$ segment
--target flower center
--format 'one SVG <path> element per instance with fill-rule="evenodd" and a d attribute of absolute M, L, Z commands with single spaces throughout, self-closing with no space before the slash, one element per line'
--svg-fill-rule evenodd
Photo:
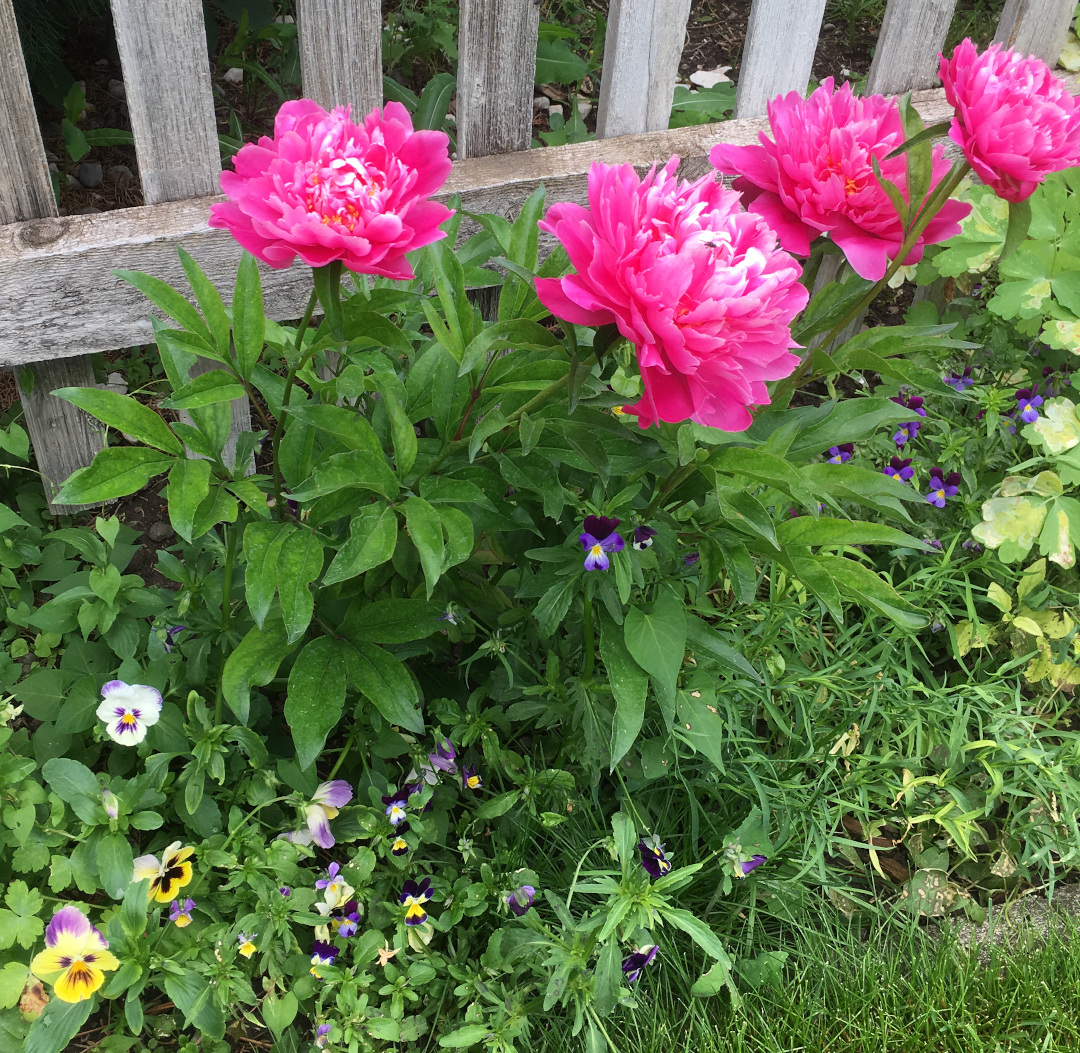
<path fill-rule="evenodd" d="M 601 544 L 597 543 L 592 546 L 591 553 L 592 556 L 597 557 L 601 556 L 603 553 L 603 549 Z"/>

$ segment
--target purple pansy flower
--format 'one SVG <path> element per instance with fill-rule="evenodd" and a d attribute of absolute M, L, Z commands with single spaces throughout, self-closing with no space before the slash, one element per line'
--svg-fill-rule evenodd
<path fill-rule="evenodd" d="M 966 388 L 973 386 L 975 382 L 971 375 L 971 367 L 967 365 L 961 374 L 949 374 L 942 378 L 944 383 L 955 390 L 959 393 L 963 393 Z"/>
<path fill-rule="evenodd" d="M 981 545 L 973 539 L 968 539 L 962 543 L 961 548 L 967 550 L 972 551 L 977 553 L 982 551 Z"/>
<path fill-rule="evenodd" d="M 748 859 L 740 861 L 739 866 L 743 878 L 767 861 L 767 857 L 755 854 Z"/>
<path fill-rule="evenodd" d="M 853 443 L 844 443 L 830 447 L 826 453 L 828 459 L 828 463 L 837 464 L 845 463 L 851 458 L 854 448 Z"/>
<path fill-rule="evenodd" d="M 911 466 L 911 458 L 903 459 L 894 456 L 890 461 L 889 465 L 883 468 L 883 473 L 893 479 L 905 483 L 911 479 L 914 474 L 914 470 Z"/>
<path fill-rule="evenodd" d="M 620 519 L 591 515 L 585 518 L 583 532 L 578 536 L 586 555 L 584 566 L 587 571 L 608 569 L 610 565 L 608 553 L 622 551 L 625 541 L 616 531 Z"/>
<path fill-rule="evenodd" d="M 185 927 L 192 922 L 191 913 L 196 905 L 195 899 L 187 898 L 182 903 L 178 900 L 173 900 L 170 906 L 169 920 L 175 924 L 179 929 Z"/>
<path fill-rule="evenodd" d="M 279 887 L 279 894 L 286 898 L 290 896 L 292 891 L 290 887 L 285 885 Z"/>
<path fill-rule="evenodd" d="M 406 881 L 402 889 L 399 899 L 402 904 L 406 906 L 405 924 L 409 926 L 417 926 L 426 922 L 428 915 L 424 905 L 433 897 L 430 878 L 426 878 L 418 883 L 412 880 Z"/>
<path fill-rule="evenodd" d="M 633 534 L 632 547 L 638 551 L 644 551 L 652 546 L 653 540 L 657 533 L 657 531 L 651 527 L 642 525 L 634 528 Z"/>
<path fill-rule="evenodd" d="M 318 879 L 315 883 L 315 888 L 321 890 L 329 890 L 328 895 L 337 895 L 339 890 L 345 883 L 343 879 L 339 881 L 339 877 L 341 870 L 340 864 L 332 860 L 327 869 L 327 873 L 326 877 Z"/>
<path fill-rule="evenodd" d="M 668 860 L 664 851 L 664 846 L 656 835 L 640 840 L 637 847 L 641 857 L 641 865 L 652 878 L 661 878 L 672 870 L 672 863 Z"/>
<path fill-rule="evenodd" d="M 326 1023 L 318 1025 L 316 1031 L 315 1048 L 320 1050 L 325 1048 L 332 1026 L 331 1024 Z"/>
<path fill-rule="evenodd" d="M 352 799 L 353 793 L 351 786 L 343 780 L 334 780 L 319 784 L 309 805 L 304 808 L 305 819 L 311 839 L 322 848 L 328 849 L 334 846 L 335 842 L 328 821 L 336 817 L 340 809 Z"/>
<path fill-rule="evenodd" d="M 166 653 L 171 653 L 174 649 L 176 637 L 182 632 L 186 630 L 186 626 L 182 625 L 177 625 L 167 629 L 164 635 L 163 646 Z"/>
<path fill-rule="evenodd" d="M 1029 389 L 1025 388 L 1017 390 L 1016 395 L 1018 402 L 1017 408 L 1021 420 L 1027 423 L 1032 423 L 1039 419 L 1038 407 L 1042 405 L 1043 400 L 1041 396 L 1037 394 L 1038 386 Z"/>
<path fill-rule="evenodd" d="M 658 945 L 644 945 L 636 952 L 630 955 L 622 964 L 622 969 L 628 983 L 634 983 L 639 977 L 643 969 L 654 960 L 658 952 Z"/>
<path fill-rule="evenodd" d="M 463 789 L 476 790 L 484 788 L 482 779 L 477 773 L 475 765 L 470 765 L 463 768 L 461 774 Z"/>
<path fill-rule="evenodd" d="M 385 807 L 385 812 L 392 826 L 397 827 L 407 818 L 406 811 L 407 795 L 402 792 L 380 797 Z"/>
<path fill-rule="evenodd" d="M 409 850 L 409 845 L 400 832 L 391 837 L 391 846 L 390 850 L 392 855 L 399 857 L 407 854 Z"/>
<path fill-rule="evenodd" d="M 532 906 L 536 893 L 535 887 L 526 884 L 520 886 L 505 897 L 505 902 L 514 915 L 520 917 L 524 916 Z"/>
<path fill-rule="evenodd" d="M 355 935 L 361 918 L 358 901 L 354 899 L 348 901 L 343 907 L 331 914 L 331 924 L 339 935 L 345 939 Z"/>
<path fill-rule="evenodd" d="M 688 567 L 692 566 L 699 562 L 700 557 L 699 552 L 695 551 L 684 555 L 684 565 Z"/>
<path fill-rule="evenodd" d="M 339 949 L 330 943 L 316 940 L 313 944 L 310 960 L 311 964 L 310 974 L 320 979 L 324 978 L 319 970 L 321 967 L 333 966 L 336 958 L 339 953 Z"/>
<path fill-rule="evenodd" d="M 959 473 L 953 472 L 945 476 L 941 468 L 933 467 L 930 471 L 930 491 L 926 496 L 926 501 L 941 509 L 945 506 L 946 498 L 956 495 L 958 491 L 958 485 L 961 480 Z"/>
<path fill-rule="evenodd" d="M 428 755 L 429 763 L 434 770 L 453 774 L 457 772 L 456 751 L 448 739 L 444 738 L 436 741 L 436 750 Z"/>

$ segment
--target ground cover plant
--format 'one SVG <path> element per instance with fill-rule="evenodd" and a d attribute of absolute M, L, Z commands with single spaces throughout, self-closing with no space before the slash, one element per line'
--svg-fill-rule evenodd
<path fill-rule="evenodd" d="M 28 473 L 30 450 L 15 420 L 0 433 L 14 499 L 0 509 L 5 699 L 0 1028 L 36 1053 L 93 1033 L 115 1048 L 264 1046 L 279 1049 L 481 1048 L 498 1053 L 575 1042 L 591 1052 L 642 1042 L 657 988 L 687 1005 L 687 1032 L 737 1013 L 746 1041 L 763 1041 L 757 1010 L 785 978 L 811 986 L 779 941 L 817 903 L 861 929 L 864 919 L 974 917 L 1017 890 L 1060 881 L 1077 863 L 1075 500 L 1080 419 L 1067 393 L 1076 311 L 1072 259 L 1080 112 L 1042 63 L 964 44 L 941 67 L 964 160 L 950 164 L 907 100 L 862 99 L 831 83 L 775 101 L 761 145 L 713 150 L 714 172 L 688 185 L 669 163 L 646 174 L 595 165 L 586 208 L 531 196 L 513 222 L 434 200 L 449 171 L 448 139 L 393 101 L 358 122 L 303 99 L 282 105 L 271 137 L 239 149 L 211 217 L 247 250 L 227 299 L 183 253 L 187 289 L 123 271 L 166 318 L 153 320 L 164 380 L 155 403 L 96 387 L 58 392 L 108 428 L 109 446 L 64 485 L 60 502 L 111 502 L 162 485 L 177 542 L 158 551 L 154 574 L 132 572 L 136 533 L 108 508 L 56 527 Z M 257 262 L 311 268 L 312 293 L 298 325 L 265 318 Z M 840 334 L 905 274 L 934 285 L 900 325 Z M 257 427 L 230 440 L 231 399 L 248 397 Z M 825 254 L 844 256 L 840 279 L 810 294 Z M 1009 152 L 987 154 L 977 129 L 995 125 Z M 995 100 L 980 87 L 989 70 L 1012 94 Z M 468 293 L 495 289 L 490 318 Z M 831 972 L 813 994 L 832 1005 Z M 834 135 L 844 154 L 817 162 Z M 542 259 L 541 231 L 559 246 Z"/>

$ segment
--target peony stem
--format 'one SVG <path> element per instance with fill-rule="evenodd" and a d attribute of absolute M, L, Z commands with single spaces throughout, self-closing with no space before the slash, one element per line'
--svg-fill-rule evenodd
<path fill-rule="evenodd" d="M 507 423 L 512 424 L 519 420 L 521 416 L 532 411 L 545 403 L 554 394 L 568 386 L 570 378 L 569 372 L 549 385 L 523 406 L 510 414 L 507 418 Z"/>
<path fill-rule="evenodd" d="M 279 450 L 291 392 L 297 373 L 303 364 L 304 358 L 297 358 L 296 364 L 290 367 L 286 380 L 281 407 L 272 436 L 273 466 L 273 474 L 276 497 L 275 510 L 278 516 L 282 517 L 282 510 L 286 507 L 283 497 L 283 489 Z M 299 356 L 304 336 L 308 327 L 318 299 L 317 291 L 313 289 L 310 295 L 295 339 L 294 348 L 295 356 Z"/>

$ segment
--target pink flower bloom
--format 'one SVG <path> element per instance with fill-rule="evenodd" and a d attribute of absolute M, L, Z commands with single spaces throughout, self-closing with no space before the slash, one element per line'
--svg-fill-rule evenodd
<path fill-rule="evenodd" d="M 949 135 L 961 148 L 978 177 L 1004 199 L 1016 203 L 1028 198 L 1047 174 L 1080 164 L 1080 103 L 1042 60 L 993 45 L 980 56 L 971 39 L 965 39 L 955 50 L 950 60 L 941 55 L 939 73 L 947 98 L 955 111 Z"/>
<path fill-rule="evenodd" d="M 274 268 L 288 268 L 296 255 L 313 268 L 339 260 L 351 271 L 407 279 L 414 276 L 404 254 L 444 237 L 439 228 L 452 211 L 428 198 L 442 186 L 452 168 L 444 132 L 414 131 L 408 111 L 396 101 L 371 112 L 361 126 L 352 122 L 347 106 L 328 112 L 309 99 L 283 103 L 275 119 L 274 137 L 243 146 L 233 160 L 234 171 L 223 171 L 220 184 L 229 201 L 212 205 L 209 226 L 228 229 L 244 248 Z"/>
<path fill-rule="evenodd" d="M 765 381 L 785 378 L 797 367 L 789 323 L 808 301 L 797 261 L 776 247 L 776 236 L 758 217 L 742 212 L 738 195 L 708 175 L 691 184 L 675 180 L 676 158 L 641 180 L 629 164 L 614 167 L 594 162 L 588 178 L 589 209 L 568 202 L 554 205 L 539 226 L 562 242 L 577 272 L 559 279 L 536 279 L 540 300 L 554 314 L 577 325 L 616 324 L 621 334 L 635 346 L 645 395 L 625 412 L 638 415 L 642 429 L 658 421 L 692 421 L 729 431 L 744 431 L 752 421 L 749 407 L 769 403 Z"/>
<path fill-rule="evenodd" d="M 711 150 L 709 161 L 721 171 L 739 173 L 733 187 L 741 191 L 748 210 L 761 216 L 778 234 L 783 248 L 798 255 L 809 255 L 811 241 L 821 233 L 828 233 L 860 277 L 876 281 L 884 276 L 890 258 L 897 256 L 903 237 L 903 226 L 895 208 L 873 172 L 872 157 L 877 159 L 883 177 L 900 187 L 906 198 L 906 162 L 903 156 L 886 161 L 886 156 L 905 141 L 897 101 L 879 95 L 857 98 L 847 83 L 835 94 L 831 77 L 805 100 L 796 91 L 776 98 L 767 107 L 772 140 L 761 132 L 759 145 L 743 147 L 720 144 Z M 945 240 L 960 232 L 960 221 L 968 214 L 971 205 L 949 200 L 929 224 L 904 264 L 913 264 L 921 260 L 924 246 Z M 951 169 L 941 145 L 933 148 L 932 186 L 936 186 Z"/>

